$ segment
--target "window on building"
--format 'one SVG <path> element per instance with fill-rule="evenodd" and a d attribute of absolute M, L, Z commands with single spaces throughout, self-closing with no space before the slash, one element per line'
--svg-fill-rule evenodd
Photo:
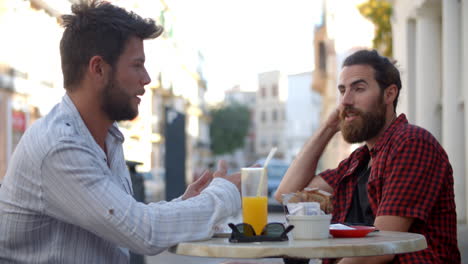
<path fill-rule="evenodd" d="M 278 119 L 278 114 L 277 110 L 274 109 L 272 112 L 272 121 L 276 122 Z"/>
<path fill-rule="evenodd" d="M 266 96 L 266 90 L 265 86 L 261 86 L 260 91 L 262 99 L 263 98 L 267 97 Z"/>
<path fill-rule="evenodd" d="M 278 145 L 278 139 L 276 135 L 274 137 L 273 135 L 272 142 L 272 146 L 277 147 Z"/>
<path fill-rule="evenodd" d="M 261 113 L 261 121 L 262 123 L 266 123 L 266 113 L 267 112 L 263 111 Z"/>
<path fill-rule="evenodd" d="M 253 141 L 252 143 L 248 144 L 248 151 L 251 153 L 255 153 L 255 145 Z"/>
<path fill-rule="evenodd" d="M 272 95 L 273 97 L 277 97 L 278 95 L 278 86 L 277 84 L 273 84 L 272 87 Z"/>
<path fill-rule="evenodd" d="M 320 42 L 319 45 L 319 69 L 323 71 L 326 71 L 326 49 L 325 44 L 324 42 Z"/>

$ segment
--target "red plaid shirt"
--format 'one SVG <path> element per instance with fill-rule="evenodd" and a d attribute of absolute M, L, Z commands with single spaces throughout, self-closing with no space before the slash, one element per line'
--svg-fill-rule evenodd
<path fill-rule="evenodd" d="M 406 117 L 402 113 L 388 128 L 370 151 L 365 145 L 357 149 L 346 159 L 342 161 L 336 169 L 323 171 L 320 175 L 334 190 L 334 203 L 333 222 L 344 222 L 347 213 L 350 208 L 353 194 L 357 181 L 356 170 L 369 154 L 372 158 L 372 166 L 368 181 L 368 198 L 374 216 L 391 215 L 415 218 L 408 232 L 424 234 L 429 245 L 426 250 L 410 253 L 396 255 L 392 263 L 447 263 L 456 264 L 461 262 L 457 242 L 456 215 L 454 198 L 452 169 L 446 153 L 434 137 L 427 131 L 419 127 L 408 124 Z"/>

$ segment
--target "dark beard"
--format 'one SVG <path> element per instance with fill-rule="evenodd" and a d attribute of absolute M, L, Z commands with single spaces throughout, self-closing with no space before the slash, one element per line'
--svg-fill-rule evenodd
<path fill-rule="evenodd" d="M 101 104 L 101 109 L 106 113 L 110 120 L 116 121 L 133 120 L 138 114 L 138 110 L 133 110 L 131 106 L 131 96 L 126 93 L 116 82 L 112 75 L 110 80 L 104 89 L 102 93 Z"/>
<path fill-rule="evenodd" d="M 373 138 L 381 131 L 385 124 L 386 108 L 383 102 L 383 96 L 380 96 L 378 100 L 372 110 L 368 112 L 364 112 L 355 108 L 351 107 L 347 107 L 340 113 L 341 125 L 341 131 L 344 138 L 348 143 L 360 143 Z M 348 111 L 358 114 L 358 118 L 352 121 L 348 124 L 345 123 L 345 113 Z"/>

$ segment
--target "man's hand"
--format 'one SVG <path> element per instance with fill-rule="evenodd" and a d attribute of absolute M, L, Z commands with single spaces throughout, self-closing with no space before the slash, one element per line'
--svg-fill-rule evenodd
<path fill-rule="evenodd" d="M 188 186 L 185 192 L 182 197 L 182 201 L 198 195 L 207 187 L 213 178 L 213 174 L 211 171 L 207 170 L 202 174 L 202 176 Z"/>
<path fill-rule="evenodd" d="M 240 193 L 241 179 L 241 174 L 239 173 L 240 172 L 229 175 L 227 175 L 227 165 L 225 161 L 224 160 L 220 160 L 218 163 L 218 168 L 216 172 L 215 172 L 213 176 L 214 178 L 218 177 L 223 178 L 233 183 L 238 189 Z"/>
<path fill-rule="evenodd" d="M 227 163 L 223 160 L 218 161 L 218 167 L 214 174 L 211 171 L 207 170 L 203 173 L 201 177 L 194 182 L 189 185 L 186 190 L 182 197 L 182 201 L 198 195 L 208 186 L 214 177 L 218 177 L 223 178 L 233 183 L 238 189 L 240 192 L 241 174 L 239 173 L 235 173 L 231 175 L 227 175 Z"/>
<path fill-rule="evenodd" d="M 330 114 L 325 123 L 325 126 L 330 129 L 335 133 L 339 131 L 340 131 L 340 118 L 341 108 L 339 107 L 335 108 L 331 114 Z"/>

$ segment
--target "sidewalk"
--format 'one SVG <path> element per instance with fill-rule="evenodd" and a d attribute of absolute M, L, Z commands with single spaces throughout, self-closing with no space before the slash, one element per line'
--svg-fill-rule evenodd
<path fill-rule="evenodd" d="M 459 224 L 458 227 L 458 242 L 459 248 L 462 258 L 462 264 L 468 264 L 468 225 L 464 224 L 463 225 Z"/>

